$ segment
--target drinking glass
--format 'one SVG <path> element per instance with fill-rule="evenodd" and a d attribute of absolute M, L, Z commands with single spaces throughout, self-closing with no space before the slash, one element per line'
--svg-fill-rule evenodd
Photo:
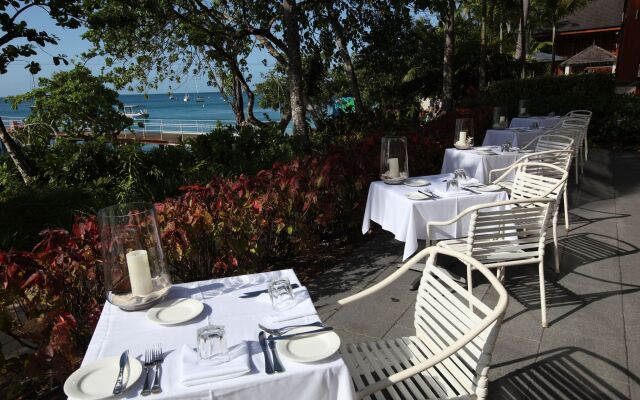
<path fill-rule="evenodd" d="M 501 152 L 510 152 L 511 150 L 512 145 L 511 141 L 508 141 L 508 140 L 504 142 L 501 147 Z"/>
<path fill-rule="evenodd" d="M 459 190 L 459 183 L 458 179 L 454 178 L 447 181 L 447 183 L 446 188 L 447 192 L 451 191 L 455 191 L 454 192 Z"/>
<path fill-rule="evenodd" d="M 464 169 L 456 169 L 454 172 L 454 178 L 459 181 L 459 180 L 463 180 L 467 179 L 467 175 Z"/>
<path fill-rule="evenodd" d="M 226 342 L 225 331 L 225 327 L 220 325 L 213 325 L 210 319 L 208 325 L 198 329 L 197 332 L 197 347 L 198 359 L 210 361 L 216 363 L 221 363 L 228 362 L 230 359 Z"/>
<path fill-rule="evenodd" d="M 295 305 L 293 291 L 289 279 L 284 278 L 275 280 L 269 283 L 268 290 L 271 300 L 273 308 L 280 311 L 285 310 L 291 308 Z"/>

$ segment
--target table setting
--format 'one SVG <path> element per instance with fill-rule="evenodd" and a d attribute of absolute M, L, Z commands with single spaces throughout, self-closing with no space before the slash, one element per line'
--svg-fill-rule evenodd
<path fill-rule="evenodd" d="M 331 400 L 355 398 L 349 372 L 339 353 L 340 338 L 331 327 L 321 322 L 306 288 L 301 284 L 292 270 L 283 270 L 201 281 L 173 284 L 159 241 L 153 206 L 136 204 L 98 213 L 102 231 L 105 284 L 107 299 L 80 368 L 70 375 L 64 385 L 65 394 L 71 399 L 84 400 L 137 398 L 141 396 L 156 399 L 218 399 L 283 398 L 295 392 L 297 397 Z"/>
<path fill-rule="evenodd" d="M 452 173 L 458 169 L 464 170 L 467 176 L 473 178 L 484 184 L 490 184 L 490 178 L 489 174 L 491 170 L 508 167 L 518 160 L 522 155 L 519 148 L 515 147 L 505 148 L 502 146 L 482 146 L 466 150 L 461 150 L 453 148 L 446 148 L 441 171 L 442 174 Z"/>
<path fill-rule="evenodd" d="M 420 180 L 425 184 L 419 187 L 406 185 L 390 185 L 382 181 L 375 181 L 370 184 L 362 227 L 363 235 L 369 231 L 372 221 L 381 225 L 383 229 L 393 233 L 396 239 L 405 243 L 402 260 L 408 259 L 418 248 L 418 240 L 426 238 L 426 224 L 431 221 L 447 220 L 456 216 L 463 210 L 474 205 L 508 199 L 508 194 L 496 185 L 486 185 L 478 180 L 464 175 L 464 171 L 458 171 L 458 175 L 450 173 L 410 178 Z M 450 225 L 437 230 L 431 239 L 457 238 L 465 235 L 469 225 L 469 218 L 458 221 L 459 223 Z"/>

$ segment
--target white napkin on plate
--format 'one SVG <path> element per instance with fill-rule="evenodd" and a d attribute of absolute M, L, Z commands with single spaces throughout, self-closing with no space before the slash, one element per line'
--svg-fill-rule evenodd
<path fill-rule="evenodd" d="M 198 360 L 197 352 L 188 346 L 184 344 L 181 351 L 181 373 L 180 380 L 183 385 L 188 386 L 193 386 L 211 382 L 234 378 L 251 372 L 251 364 L 250 359 L 251 355 L 248 343 L 243 342 L 235 346 L 229 348 L 230 361 L 220 364 L 213 363 L 206 360 Z"/>

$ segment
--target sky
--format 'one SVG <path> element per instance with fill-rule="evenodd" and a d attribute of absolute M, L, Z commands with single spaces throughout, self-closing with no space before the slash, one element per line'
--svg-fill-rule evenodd
<path fill-rule="evenodd" d="M 58 38 L 58 45 L 47 45 L 46 47 L 37 49 L 38 55 L 25 59 L 15 61 L 9 64 L 7 73 L 0 76 L 0 96 L 16 95 L 29 91 L 37 84 L 38 77 L 49 77 L 56 71 L 71 69 L 72 65 L 67 66 L 63 65 L 55 66 L 52 60 L 52 55 L 65 54 L 68 60 L 78 59 L 78 55 L 90 48 L 90 43 L 80 37 L 85 29 L 64 29 L 56 25 L 45 10 L 36 7 L 28 10 L 22 15 L 27 24 L 39 30 L 43 30 Z M 262 81 L 262 74 L 267 73 L 275 61 L 264 51 L 255 50 L 247 59 L 250 72 L 253 76 L 252 85 Z M 25 67 L 29 61 L 36 61 L 40 63 L 42 69 L 34 78 Z M 85 65 L 92 70 L 97 75 L 104 64 L 103 60 L 92 59 Z M 148 93 L 167 93 L 172 82 L 164 82 L 157 90 Z M 208 91 L 218 91 L 214 88 L 204 88 L 204 77 L 201 81 L 199 90 L 203 92 Z M 267 67 L 262 64 L 262 59 L 267 59 Z M 14 41 L 10 44 L 20 44 L 25 42 Z"/>

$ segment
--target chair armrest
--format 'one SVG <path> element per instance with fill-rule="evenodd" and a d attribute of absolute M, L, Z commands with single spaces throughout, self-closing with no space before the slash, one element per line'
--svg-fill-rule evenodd
<path fill-rule="evenodd" d="M 430 241 L 431 235 L 431 227 L 434 226 L 444 226 L 452 224 L 456 222 L 467 214 L 475 209 L 474 207 L 469 207 L 463 211 L 453 218 L 447 221 L 432 221 L 427 223 L 426 228 L 427 237 L 427 241 Z"/>

